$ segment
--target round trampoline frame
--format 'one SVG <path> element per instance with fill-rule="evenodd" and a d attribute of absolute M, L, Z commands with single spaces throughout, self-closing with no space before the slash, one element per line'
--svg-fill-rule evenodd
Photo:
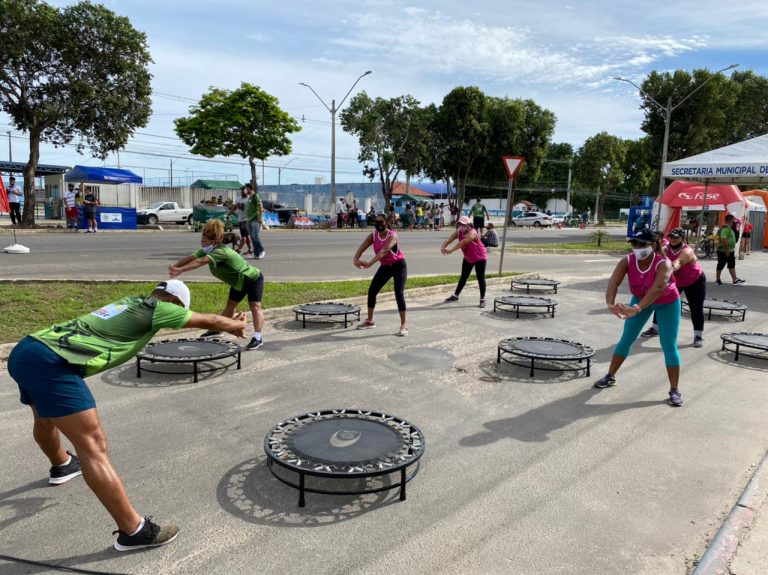
<path fill-rule="evenodd" d="M 525 286 L 527 295 L 530 293 L 530 287 L 533 286 L 541 287 L 545 289 L 552 289 L 554 294 L 557 294 L 558 288 L 560 282 L 556 280 L 541 278 L 512 278 L 510 289 L 515 289 L 516 286 L 521 288 Z"/>
<path fill-rule="evenodd" d="M 380 492 L 398 488 L 400 501 L 406 500 L 406 484 L 415 477 L 419 470 L 419 461 L 425 450 L 425 442 L 423 434 L 419 428 L 403 419 L 380 412 L 356 409 L 330 409 L 311 412 L 290 418 L 274 426 L 264 437 L 264 450 L 267 456 L 267 466 L 274 477 L 283 483 L 299 491 L 298 507 L 305 507 L 305 492 L 333 495 L 359 495 Z M 316 422 L 350 419 L 382 425 L 395 432 L 401 441 L 400 447 L 384 456 L 362 462 L 327 461 L 318 457 L 314 459 L 305 454 L 297 454 L 292 445 L 292 440 L 298 432 Z M 334 490 L 306 486 L 306 476 L 340 480 L 351 479 L 366 479 L 400 472 L 399 482 L 373 488 Z M 298 474 L 298 483 L 280 476 L 274 469 L 275 465 Z M 415 465 L 409 474 L 408 468 Z"/>
<path fill-rule="evenodd" d="M 494 304 L 493 311 L 494 313 L 499 309 L 503 311 L 516 312 L 516 318 L 520 317 L 520 308 L 545 308 L 545 311 L 524 311 L 521 313 L 532 314 L 540 314 L 544 313 L 549 314 L 553 319 L 555 314 L 555 308 L 559 303 L 553 299 L 525 295 L 527 296 L 501 296 L 494 299 Z M 513 300 L 514 299 L 529 300 L 529 304 L 520 302 L 514 303 L 504 300 Z M 532 303 L 530 300 L 537 300 Z"/>
<path fill-rule="evenodd" d="M 327 317 L 331 318 L 343 315 L 343 320 L 334 320 L 318 322 L 310 322 L 313 323 L 343 323 L 346 329 L 348 325 L 348 315 L 356 316 L 358 322 L 360 319 L 360 315 L 361 311 L 359 306 L 341 302 L 314 302 L 306 304 L 302 304 L 294 307 L 293 310 L 297 322 L 300 314 L 302 317 L 302 327 L 306 329 L 307 316 L 314 317 Z M 336 311 L 315 311 L 307 310 L 306 307 L 314 305 L 331 305 L 343 307 L 347 309 Z"/>
<path fill-rule="evenodd" d="M 502 360 L 510 364 L 525 367 L 530 367 L 530 376 L 534 377 L 535 360 L 554 361 L 577 361 L 580 365 L 586 359 L 586 366 L 559 368 L 538 366 L 538 370 L 559 372 L 576 371 L 585 371 L 585 376 L 589 378 L 591 369 L 591 359 L 594 355 L 594 350 L 590 347 L 574 341 L 544 337 L 512 337 L 500 341 L 497 348 L 497 364 L 500 364 Z M 581 353 L 563 354 L 541 353 L 511 348 L 510 344 L 518 341 L 534 341 L 558 343 L 578 347 Z M 524 363 L 512 359 L 518 357 L 530 360 Z M 511 358 L 503 354 L 508 354 Z"/>
<path fill-rule="evenodd" d="M 708 310 L 707 319 L 711 321 L 713 310 L 730 312 L 727 314 L 716 314 L 724 317 L 731 316 L 738 318 L 739 312 L 741 315 L 740 321 L 745 321 L 745 317 L 748 306 L 744 304 L 730 300 L 715 298 L 705 298 L 702 308 Z M 685 299 L 680 303 L 684 308 L 690 312 L 689 304 Z M 713 306 L 711 302 L 718 302 Z M 721 304 L 729 304 L 727 305 L 719 305 Z"/>
<path fill-rule="evenodd" d="M 150 373 L 172 375 L 193 375 L 194 382 L 198 383 L 198 374 L 212 372 L 226 369 L 236 364 L 238 370 L 241 370 L 241 357 L 242 347 L 235 342 L 220 339 L 184 338 L 172 340 L 164 340 L 147 344 L 136 356 L 137 378 L 141 378 L 142 370 Z M 197 358 L 173 356 L 152 353 L 153 348 L 166 344 L 182 344 L 186 342 L 201 343 L 214 343 L 224 348 L 218 353 L 197 356 Z M 177 364 L 192 363 L 193 369 L 188 372 L 172 372 L 149 369 L 141 364 L 142 360 L 152 363 L 162 363 Z M 198 364 L 220 360 L 232 357 L 232 362 L 200 369 Z"/>
<path fill-rule="evenodd" d="M 730 351 L 735 353 L 735 361 L 739 360 L 740 355 L 760 359 L 768 359 L 768 353 L 757 354 L 753 353 L 745 353 L 739 349 L 742 347 L 759 350 L 763 352 L 768 352 L 768 334 L 764 333 L 750 332 L 734 332 L 732 333 L 721 334 L 722 345 L 721 350 Z M 738 340 L 738 336 L 758 336 L 766 338 L 766 343 L 762 344 L 752 343 Z M 736 349 L 728 348 L 727 344 L 734 345 Z"/>

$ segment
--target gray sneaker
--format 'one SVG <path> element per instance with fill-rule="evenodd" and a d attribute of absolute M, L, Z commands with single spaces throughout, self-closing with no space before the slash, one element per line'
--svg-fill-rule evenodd
<path fill-rule="evenodd" d="M 683 405 L 683 401 L 681 393 L 676 389 L 669 391 L 669 404 L 672 406 L 678 407 Z"/>
<path fill-rule="evenodd" d="M 653 327 L 648 328 L 648 329 L 641 333 L 641 337 L 648 338 L 656 336 L 660 335 L 659 334 L 658 330 Z"/>
<path fill-rule="evenodd" d="M 616 385 L 616 379 L 609 373 L 608 373 L 594 383 L 594 387 L 599 389 L 610 387 Z"/>
<path fill-rule="evenodd" d="M 704 340 L 703 337 L 699 336 L 695 336 L 693 342 L 693 347 L 699 348 L 703 347 Z"/>
<path fill-rule="evenodd" d="M 447 302 L 454 302 L 459 300 L 459 297 L 454 294 L 450 296 L 443 301 Z"/>
<path fill-rule="evenodd" d="M 152 517 L 150 516 L 145 518 L 145 523 L 141 530 L 137 533 L 133 535 L 129 535 L 120 530 L 114 531 L 113 534 L 119 534 L 114 544 L 114 548 L 118 551 L 129 551 L 152 547 L 161 546 L 170 543 L 177 537 L 179 530 L 176 525 L 166 525 L 161 527 L 151 521 Z"/>

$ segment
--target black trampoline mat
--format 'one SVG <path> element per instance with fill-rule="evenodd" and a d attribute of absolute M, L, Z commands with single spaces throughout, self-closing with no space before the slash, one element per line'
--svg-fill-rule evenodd
<path fill-rule="evenodd" d="M 226 354 L 231 353 L 229 344 L 213 341 L 192 341 L 162 342 L 148 345 L 141 353 L 146 356 L 156 356 L 178 358 L 187 358 L 192 360 L 198 357 L 206 357 L 214 355 Z"/>
<path fill-rule="evenodd" d="M 402 435 L 385 423 L 364 419 L 346 417 L 315 421 L 306 424 L 288 437 L 285 442 L 297 456 L 319 462 L 334 464 L 355 465 L 377 460 L 385 459 L 401 449 L 404 444 Z"/>
<path fill-rule="evenodd" d="M 505 305 L 524 306 L 534 307 L 537 306 L 552 306 L 558 304 L 553 300 L 539 297 L 529 296 L 504 296 L 496 299 L 497 303 Z"/>
<path fill-rule="evenodd" d="M 301 313 L 317 314 L 330 315 L 352 313 L 356 312 L 359 308 L 350 304 L 340 303 L 311 303 L 301 305 L 294 308 L 294 311 Z"/>
<path fill-rule="evenodd" d="M 721 336 L 726 341 L 760 349 L 768 350 L 768 334 L 746 333 L 728 333 Z"/>
<path fill-rule="evenodd" d="M 524 340 L 505 342 L 502 343 L 502 348 L 530 354 L 554 356 L 564 356 L 577 355 L 583 353 L 583 348 L 579 344 L 558 341 Z"/>
<path fill-rule="evenodd" d="M 525 278 L 523 279 L 517 279 L 513 280 L 514 283 L 526 285 L 532 285 L 553 286 L 561 284 L 556 280 L 540 278 L 539 279 L 533 278 Z"/>
<path fill-rule="evenodd" d="M 715 299 L 708 299 L 708 298 L 704 300 L 703 306 L 704 308 L 720 310 L 740 310 L 748 309 L 746 305 L 741 303 L 727 300 Z"/>

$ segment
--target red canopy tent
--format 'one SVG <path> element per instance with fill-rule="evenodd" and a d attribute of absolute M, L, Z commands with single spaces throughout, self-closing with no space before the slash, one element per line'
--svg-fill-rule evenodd
<path fill-rule="evenodd" d="M 0 213 L 9 213 L 10 209 L 6 190 L 4 184 L 2 180 L 2 174 L 0 174 Z"/>
<path fill-rule="evenodd" d="M 665 234 L 673 228 L 680 227 L 682 218 L 681 214 L 684 208 L 691 210 L 726 211 L 743 220 L 747 205 L 746 200 L 736 185 L 707 185 L 696 182 L 680 181 L 678 180 L 669 185 L 664 191 L 659 208 L 660 227 Z"/>

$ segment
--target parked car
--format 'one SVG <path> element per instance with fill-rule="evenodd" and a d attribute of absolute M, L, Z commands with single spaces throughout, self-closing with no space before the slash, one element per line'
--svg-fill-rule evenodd
<path fill-rule="evenodd" d="M 553 226 L 553 221 L 552 217 L 542 212 L 525 212 L 519 216 L 513 218 L 512 221 L 513 225 L 518 226 L 532 226 L 536 227 L 549 226 Z"/>
<path fill-rule="evenodd" d="M 564 224 L 566 214 L 562 213 L 553 213 L 551 216 L 553 224 L 556 225 L 560 224 Z"/>
<path fill-rule="evenodd" d="M 187 223 L 192 224 L 192 209 L 180 208 L 176 202 L 157 202 L 144 208 L 140 208 L 137 212 L 137 223 L 154 225 L 160 223 L 178 223 L 182 224 Z"/>
<path fill-rule="evenodd" d="M 279 222 L 286 225 L 292 215 L 297 215 L 299 211 L 299 207 L 287 206 L 280 202 L 268 200 L 262 200 L 263 209 L 277 214 Z"/>

